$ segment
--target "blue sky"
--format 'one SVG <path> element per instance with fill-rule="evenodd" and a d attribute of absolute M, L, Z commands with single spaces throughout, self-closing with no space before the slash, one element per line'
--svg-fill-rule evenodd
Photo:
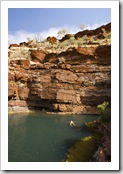
<path fill-rule="evenodd" d="M 11 43 L 15 42 L 17 43 L 25 40 L 26 42 L 26 38 L 29 37 L 33 38 L 37 33 L 41 35 L 43 39 L 50 35 L 53 36 L 57 36 L 57 32 L 62 28 L 66 28 L 69 29 L 70 33 L 75 33 L 77 32 L 81 29 L 79 28 L 80 24 L 85 24 L 85 27 L 89 29 L 93 29 L 98 27 L 104 24 L 111 22 L 111 9 L 107 8 L 9 8 L 8 11 L 8 25 L 9 39 Z"/>

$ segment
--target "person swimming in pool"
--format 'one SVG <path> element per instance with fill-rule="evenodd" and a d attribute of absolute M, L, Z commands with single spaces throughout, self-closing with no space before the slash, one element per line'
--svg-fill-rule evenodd
<path fill-rule="evenodd" d="M 75 124 L 71 119 L 70 124 L 70 126 L 75 126 Z"/>

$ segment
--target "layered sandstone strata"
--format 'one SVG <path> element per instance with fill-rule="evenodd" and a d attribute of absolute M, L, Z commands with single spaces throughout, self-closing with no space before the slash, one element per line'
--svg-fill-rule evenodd
<path fill-rule="evenodd" d="M 97 44 L 91 44 L 89 45 L 83 45 L 76 47 L 69 47 L 68 49 L 57 52 L 57 51 L 52 52 L 45 49 L 40 49 L 25 47 L 24 49 L 30 52 L 30 58 L 28 58 L 28 53 L 26 58 L 22 57 L 16 58 L 12 57 L 12 53 L 20 47 L 23 48 L 19 45 L 14 49 L 11 45 L 9 48 L 8 79 L 8 102 L 9 110 L 15 112 L 35 110 L 45 111 L 52 112 L 57 112 L 86 113 L 96 113 L 96 106 L 107 100 L 110 104 L 111 96 L 111 44 L 105 44 L 101 45 Z M 78 38 L 82 33 L 80 32 L 74 36 Z M 94 36 L 94 31 L 89 33 Z M 109 25 L 107 25 L 107 30 L 109 30 Z M 50 41 L 52 40 L 49 36 Z M 95 30 L 98 34 L 97 30 Z"/>
<path fill-rule="evenodd" d="M 32 57 L 41 60 L 39 61 L 32 61 L 25 59 L 13 59 L 9 61 L 9 75 L 8 73 L 9 82 L 8 95 L 9 101 L 8 103 L 10 108 L 16 109 L 16 106 L 22 107 L 26 107 L 34 110 L 36 109 L 41 110 L 45 109 L 47 111 L 75 112 L 76 113 L 80 112 L 85 113 L 94 113 L 97 105 L 105 101 L 110 101 L 110 97 L 111 95 L 110 91 L 111 79 L 111 46 L 105 46 L 101 46 L 84 48 L 77 48 L 79 49 L 72 48 L 70 51 L 62 52 L 59 54 L 46 54 L 42 53 L 42 50 L 38 51 L 32 51 Z M 64 62 L 59 63 L 59 58 L 64 58 Z"/>

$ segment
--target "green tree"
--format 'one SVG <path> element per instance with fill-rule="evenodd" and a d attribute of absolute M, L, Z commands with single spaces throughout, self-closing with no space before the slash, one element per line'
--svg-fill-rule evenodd
<path fill-rule="evenodd" d="M 98 112 L 99 110 L 100 117 L 102 121 L 107 122 L 111 121 L 111 108 L 109 106 L 109 102 L 103 102 L 103 103 L 97 106 Z"/>
<path fill-rule="evenodd" d="M 57 34 L 58 34 L 58 38 L 62 38 L 64 36 L 66 36 L 64 35 L 69 33 L 69 30 L 64 28 L 60 30 L 59 30 Z"/>

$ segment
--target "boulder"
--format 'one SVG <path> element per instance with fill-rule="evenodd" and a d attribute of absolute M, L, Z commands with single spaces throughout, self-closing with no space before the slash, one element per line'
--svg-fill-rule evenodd
<path fill-rule="evenodd" d="M 43 50 L 30 50 L 31 54 L 32 61 L 37 62 L 43 62 L 44 58 L 45 58 L 46 54 Z"/>
<path fill-rule="evenodd" d="M 57 43 L 57 39 L 54 37 L 47 37 L 46 41 L 47 40 L 49 43 L 53 44 L 52 45 Z"/>
<path fill-rule="evenodd" d="M 69 39 L 74 35 L 71 34 L 66 34 L 63 38 L 58 41 L 62 42 Z"/>
<path fill-rule="evenodd" d="M 26 47 L 28 44 L 29 43 L 23 42 L 22 42 L 18 45 L 21 47 Z"/>
<path fill-rule="evenodd" d="M 10 44 L 9 47 L 10 50 L 12 47 L 19 47 L 19 45 L 17 44 Z"/>

